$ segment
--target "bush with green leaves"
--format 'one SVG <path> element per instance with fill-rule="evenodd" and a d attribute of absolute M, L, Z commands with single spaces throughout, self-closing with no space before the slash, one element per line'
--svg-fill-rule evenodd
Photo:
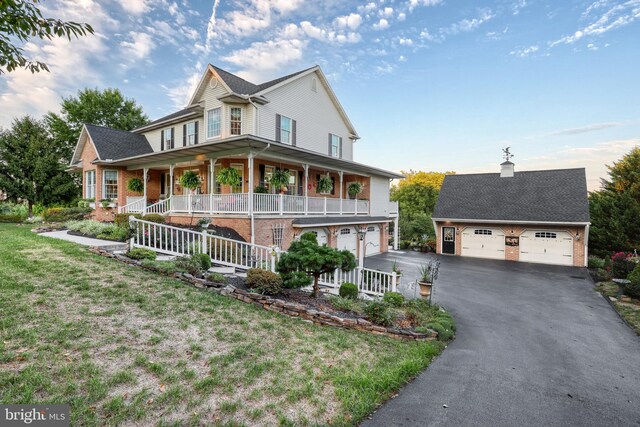
<path fill-rule="evenodd" d="M 604 268 L 605 260 L 602 258 L 592 255 L 588 257 L 588 268 L 593 268 L 597 269 L 600 268 Z"/>
<path fill-rule="evenodd" d="M 106 231 L 110 227 L 114 225 L 94 220 L 75 220 L 73 221 L 67 221 L 65 224 L 66 228 L 72 231 L 78 232 L 90 236 L 96 236 Z"/>
<path fill-rule="evenodd" d="M 25 220 L 27 218 L 23 216 L 16 214 L 0 214 L 0 223 L 19 223 Z"/>
<path fill-rule="evenodd" d="M 194 276 L 199 276 L 202 270 L 202 266 L 201 259 L 197 256 L 188 256 L 178 257 L 175 261 L 177 267 L 190 274 Z"/>
<path fill-rule="evenodd" d="M 143 248 L 133 248 L 126 253 L 126 256 L 133 259 L 140 260 L 144 259 L 151 260 L 156 260 L 156 252 L 152 250 Z"/>
<path fill-rule="evenodd" d="M 610 281 L 612 277 L 610 272 L 603 268 L 597 268 L 599 269 L 594 269 L 590 271 L 590 273 L 592 277 L 595 282 L 601 282 Z"/>
<path fill-rule="evenodd" d="M 390 306 L 395 307 L 401 307 L 405 301 L 405 297 L 401 294 L 397 292 L 386 292 L 383 296 L 383 301 L 389 304 Z"/>
<path fill-rule="evenodd" d="M 331 304 L 335 309 L 346 312 L 352 312 L 358 314 L 364 314 L 364 301 L 355 299 L 348 298 L 344 298 L 340 296 L 330 296 L 329 300 Z"/>
<path fill-rule="evenodd" d="M 211 282 L 218 283 L 227 283 L 227 279 L 224 275 L 220 273 L 215 272 L 209 274 L 206 279 Z"/>
<path fill-rule="evenodd" d="M 212 263 L 211 259 L 209 255 L 204 253 L 198 253 L 193 255 L 193 257 L 197 258 L 200 262 L 201 268 L 202 270 L 206 271 L 210 269 L 212 265 Z"/>
<path fill-rule="evenodd" d="M 143 216 L 142 215 L 142 220 L 150 222 L 152 222 L 160 224 L 165 224 L 166 220 L 165 217 L 159 214 L 147 214 Z"/>
<path fill-rule="evenodd" d="M 187 170 L 183 174 L 178 181 L 181 186 L 186 189 L 193 190 L 197 189 L 201 185 L 202 181 L 201 177 L 195 171 Z"/>
<path fill-rule="evenodd" d="M 340 297 L 347 299 L 357 299 L 359 291 L 357 285 L 353 283 L 347 282 L 343 282 L 345 283 L 342 283 L 339 289 L 339 293 Z"/>
<path fill-rule="evenodd" d="M 114 225 L 110 225 L 95 237 L 102 239 L 123 242 L 127 241 L 131 236 L 131 231 L 127 228 L 121 227 Z"/>
<path fill-rule="evenodd" d="M 119 213 L 115 215 L 114 220 L 114 224 L 118 226 L 125 227 L 129 228 L 129 217 L 133 217 L 137 219 L 142 219 L 142 215 L 138 213 Z"/>
<path fill-rule="evenodd" d="M 82 208 L 76 207 L 74 208 L 50 208 L 45 210 L 42 215 L 44 220 L 50 222 L 64 222 L 72 220 L 82 220 L 87 214 L 91 212 L 91 208 Z"/>
<path fill-rule="evenodd" d="M 271 295 L 276 295 L 282 292 L 283 281 L 280 275 L 267 270 L 257 269 L 256 268 L 248 270 L 246 283 L 248 287 L 262 294 Z"/>
<path fill-rule="evenodd" d="M 628 280 L 630 280 L 630 283 L 626 285 L 624 290 L 624 294 L 628 296 L 636 299 L 640 299 L 640 264 L 634 268 L 634 270 L 628 275 Z"/>
<path fill-rule="evenodd" d="M 127 189 L 132 192 L 140 194 L 141 193 L 143 193 L 144 189 L 144 184 L 141 178 L 136 177 L 129 179 L 127 182 Z"/>
<path fill-rule="evenodd" d="M 309 286 L 313 283 L 313 278 L 308 275 L 304 272 L 298 271 L 289 271 L 291 272 L 281 273 L 280 274 L 283 280 L 283 287 L 287 289 L 296 289 L 303 288 Z"/>
<path fill-rule="evenodd" d="M 391 310 L 389 304 L 383 301 L 373 300 L 368 302 L 364 308 L 364 312 L 370 321 L 375 324 L 385 326 L 390 326 L 395 319 L 394 314 Z"/>
<path fill-rule="evenodd" d="M 169 275 L 179 272 L 185 271 L 181 268 L 180 268 L 175 261 L 161 261 L 153 260 L 143 259 L 139 261 L 141 266 L 154 270 L 162 274 Z"/>

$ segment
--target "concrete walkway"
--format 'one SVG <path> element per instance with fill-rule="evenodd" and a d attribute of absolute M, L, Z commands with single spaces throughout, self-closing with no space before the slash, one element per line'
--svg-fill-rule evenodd
<path fill-rule="evenodd" d="M 622 321 L 601 295 L 597 293 L 585 269 L 512 262 L 441 256 L 440 277 L 435 286 L 434 300 L 452 313 L 457 323 L 457 337 L 422 374 L 400 391 L 398 396 L 385 404 L 362 426 L 640 426 L 640 339 Z M 386 254 L 368 258 L 366 264 L 371 268 L 388 266 L 396 258 L 407 273 L 415 271 L 415 267 L 429 258 L 425 255 L 408 252 L 404 254 Z"/>
<path fill-rule="evenodd" d="M 50 232 L 40 233 L 41 236 L 50 237 L 68 241 L 82 245 L 87 246 L 94 246 L 99 247 L 105 249 L 110 248 L 114 248 L 125 247 L 126 243 L 86 237 L 68 234 L 68 230 L 61 230 Z"/>

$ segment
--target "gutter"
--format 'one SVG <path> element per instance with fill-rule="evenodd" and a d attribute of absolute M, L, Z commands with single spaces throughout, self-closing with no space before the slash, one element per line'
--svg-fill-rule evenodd
<path fill-rule="evenodd" d="M 477 219 L 446 218 L 432 218 L 433 221 L 444 222 L 454 222 L 477 223 L 502 224 L 523 224 L 538 225 L 536 224 L 551 225 L 576 226 L 576 225 L 583 226 L 589 226 L 591 222 L 578 222 L 544 221 L 529 221 L 507 220 L 499 220 Z"/>

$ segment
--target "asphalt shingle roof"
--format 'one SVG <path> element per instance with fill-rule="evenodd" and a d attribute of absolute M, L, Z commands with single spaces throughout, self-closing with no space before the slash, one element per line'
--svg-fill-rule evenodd
<path fill-rule="evenodd" d="M 237 94 L 252 95 L 293 77 L 309 70 L 315 67 L 312 67 L 266 82 L 257 85 L 241 78 L 227 71 L 213 65 L 211 65 L 233 92 Z"/>
<path fill-rule="evenodd" d="M 109 159 L 114 160 L 145 154 L 152 153 L 153 150 L 145 136 L 131 132 L 119 130 L 88 124 L 85 125 L 101 160 L 105 160 Z"/>
<path fill-rule="evenodd" d="M 186 115 L 201 110 L 201 106 L 193 106 L 186 108 L 170 114 L 150 122 L 137 129 L 146 128 L 155 124 L 161 122 Z"/>
<path fill-rule="evenodd" d="M 434 218 L 449 219 L 558 222 L 590 222 L 585 168 L 569 169 L 515 172 L 515 176 L 502 178 L 499 173 L 481 174 L 447 175 L 444 180 L 433 216 Z"/>

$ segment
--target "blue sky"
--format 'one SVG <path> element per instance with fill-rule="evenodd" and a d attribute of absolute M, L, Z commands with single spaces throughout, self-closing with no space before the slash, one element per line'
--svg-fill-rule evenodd
<path fill-rule="evenodd" d="M 136 99 L 152 119 L 182 108 L 208 62 L 212 63 L 257 83 L 317 64 L 321 65 L 362 138 L 356 145 L 356 160 L 388 169 L 453 170 L 459 172 L 497 172 L 503 146 L 511 146 L 517 170 L 586 166 L 590 188 L 595 190 L 608 165 L 640 142 L 640 0 L 555 1 L 523 0 L 467 1 L 423 0 L 348 1 L 344 0 L 247 0 L 243 1 L 149 0 L 43 0 L 44 14 L 93 24 L 97 34 L 72 43 L 62 40 L 28 43 L 25 52 L 50 64 L 51 73 L 16 72 L 0 76 L 0 125 L 7 126 L 13 117 L 26 113 L 36 115 L 58 109 L 60 99 L 86 87 L 119 87 L 126 96 Z"/>

